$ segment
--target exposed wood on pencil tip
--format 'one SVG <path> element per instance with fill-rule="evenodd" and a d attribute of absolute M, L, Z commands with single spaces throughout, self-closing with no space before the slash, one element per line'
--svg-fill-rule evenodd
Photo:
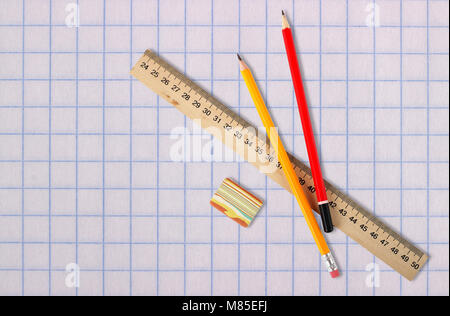
<path fill-rule="evenodd" d="M 239 54 L 237 54 L 237 56 L 239 60 L 240 71 L 242 71 L 248 68 L 247 66 L 244 62 Z"/>
<path fill-rule="evenodd" d="M 290 28 L 287 18 L 284 12 L 284 10 L 282 10 L 282 29 Z"/>

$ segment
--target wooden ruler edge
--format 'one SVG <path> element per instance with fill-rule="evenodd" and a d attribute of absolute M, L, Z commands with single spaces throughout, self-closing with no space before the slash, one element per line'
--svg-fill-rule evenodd
<path fill-rule="evenodd" d="M 372 248 L 365 238 L 360 238 L 360 234 L 354 232 L 358 231 L 351 229 L 345 229 L 349 224 L 339 224 L 339 221 L 334 225 L 352 239 L 395 270 L 411 281 L 424 266 L 429 257 L 427 254 L 411 243 L 366 209 L 352 199 L 328 181 L 324 180 L 328 194 L 334 195 L 360 214 L 378 226 L 391 237 L 407 248 L 420 258 L 421 264 L 419 270 L 405 269 L 404 265 L 400 265 L 398 260 L 389 261 L 385 254 L 380 251 L 381 247 Z M 229 117 L 245 128 L 249 127 L 253 127 L 253 125 L 238 115 L 231 109 L 225 105 L 190 79 L 184 74 L 150 50 L 146 50 L 144 54 L 133 67 L 130 73 L 140 81 L 139 74 L 143 72 L 137 67 L 142 58 L 145 56 L 153 60 L 176 77 L 183 78 L 182 82 L 215 106 Z M 312 175 L 309 167 L 291 154 L 288 155 L 294 165 L 296 173 L 300 176 L 299 172 L 302 172 L 310 178 L 308 180 L 312 181 Z M 271 148 L 270 143 L 264 133 L 264 141 L 260 135 L 252 135 Z M 267 174 L 266 175 L 277 183 L 290 192 L 290 189 L 276 179 Z M 313 209 L 318 212 L 317 203 L 312 203 Z M 235 151 L 236 148 L 229 147 Z M 312 194 L 307 194 L 310 198 Z M 223 142 L 223 138 L 219 139 Z"/>

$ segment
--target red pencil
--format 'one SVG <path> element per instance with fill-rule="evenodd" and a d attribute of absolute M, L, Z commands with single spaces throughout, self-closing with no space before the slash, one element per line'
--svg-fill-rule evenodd
<path fill-rule="evenodd" d="M 282 12 L 282 31 L 289 64 L 297 102 L 304 134 L 310 164 L 315 187 L 318 204 L 324 231 L 328 233 L 333 230 L 333 225 L 328 202 L 323 178 L 321 170 L 313 132 L 303 85 L 295 48 L 292 32 L 283 10 Z"/>

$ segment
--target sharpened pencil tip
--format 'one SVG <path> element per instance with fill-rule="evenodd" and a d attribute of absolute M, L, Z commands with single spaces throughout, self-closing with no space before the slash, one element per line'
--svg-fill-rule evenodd
<path fill-rule="evenodd" d="M 282 29 L 284 29 L 289 28 L 289 24 L 287 20 L 287 16 L 285 14 L 284 10 L 282 10 Z"/>
<path fill-rule="evenodd" d="M 240 71 L 242 71 L 248 68 L 245 63 L 242 59 L 240 55 L 238 53 L 237 56 L 239 60 L 239 65 Z"/>

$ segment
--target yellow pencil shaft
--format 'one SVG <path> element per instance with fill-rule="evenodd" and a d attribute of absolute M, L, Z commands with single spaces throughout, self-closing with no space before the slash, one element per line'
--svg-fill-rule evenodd
<path fill-rule="evenodd" d="M 330 251 L 324 237 L 316 220 L 310 205 L 302 189 L 297 176 L 293 168 L 289 158 L 276 129 L 254 79 L 249 69 L 244 69 L 241 72 L 248 89 L 263 123 L 270 141 L 275 148 L 282 167 L 295 197 L 301 209 L 309 228 L 318 247 L 322 255 L 329 253 Z"/>

